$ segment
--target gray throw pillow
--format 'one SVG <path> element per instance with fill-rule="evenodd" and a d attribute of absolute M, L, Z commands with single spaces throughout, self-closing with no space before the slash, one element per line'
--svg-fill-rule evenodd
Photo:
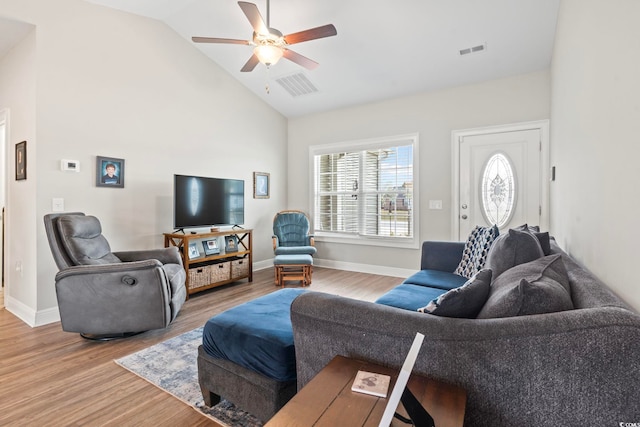
<path fill-rule="evenodd" d="M 492 282 L 489 297 L 477 317 L 478 319 L 496 318 L 548 313 L 573 309 L 569 279 L 560 254 L 555 254 L 527 263 L 519 265 L 503 273 Z"/>
<path fill-rule="evenodd" d="M 471 278 L 484 267 L 490 249 L 499 232 L 498 227 L 494 225 L 491 227 L 476 226 L 469 235 L 464 247 L 461 260 L 454 273 L 467 278 Z"/>
<path fill-rule="evenodd" d="M 466 318 L 475 318 L 484 305 L 489 294 L 492 274 L 491 270 L 487 269 L 482 269 L 462 286 L 452 289 L 433 300 L 426 306 L 417 310 L 421 312 L 445 317 Z"/>
<path fill-rule="evenodd" d="M 500 235 L 493 243 L 487 257 L 485 267 L 492 270 L 494 280 L 504 272 L 509 269 L 517 265 L 524 263 L 529 262 L 544 256 L 543 251 L 537 238 L 527 231 L 521 231 L 510 229 L 507 233 Z"/>
<path fill-rule="evenodd" d="M 513 229 L 520 231 L 528 231 L 534 235 L 538 240 L 545 256 L 550 255 L 551 253 L 550 241 L 550 237 L 548 232 L 540 232 L 539 226 L 529 226 L 527 223 Z"/>

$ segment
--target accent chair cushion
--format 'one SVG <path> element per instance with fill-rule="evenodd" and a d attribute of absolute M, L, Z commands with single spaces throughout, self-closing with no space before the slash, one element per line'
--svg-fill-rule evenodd
<path fill-rule="evenodd" d="M 491 282 L 492 272 L 488 269 L 482 269 L 462 286 L 457 288 L 452 289 L 433 300 L 427 306 L 417 309 L 420 312 L 446 317 L 465 318 L 475 318 L 483 307 L 489 295 Z"/>
<path fill-rule="evenodd" d="M 498 227 L 494 225 L 493 227 L 476 226 L 469 235 L 464 248 L 461 260 L 454 273 L 464 277 L 468 279 L 472 277 L 485 266 L 487 256 L 494 241 L 497 237 L 499 233 Z"/>
<path fill-rule="evenodd" d="M 570 285 L 566 268 L 559 253 L 541 258 L 528 263 L 521 264 L 508 270 L 493 280 L 489 296 L 484 306 L 476 318 L 480 319 L 508 317 L 548 313 L 573 309 Z"/>
<path fill-rule="evenodd" d="M 99 220 L 95 216 L 63 215 L 58 218 L 57 225 L 61 241 L 70 259 L 77 265 L 90 265 L 120 263 L 120 259 L 112 253 L 108 242 L 105 237 L 101 234 L 102 230 Z"/>
<path fill-rule="evenodd" d="M 517 265 L 532 261 L 545 255 L 537 238 L 531 233 L 527 231 L 519 231 L 511 228 L 508 232 L 501 235 L 495 239 L 487 257 L 485 267 L 492 270 L 494 280 L 504 272 Z"/>

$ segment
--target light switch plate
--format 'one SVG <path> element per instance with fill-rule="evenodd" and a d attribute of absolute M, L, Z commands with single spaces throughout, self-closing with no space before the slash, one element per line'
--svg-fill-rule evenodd
<path fill-rule="evenodd" d="M 429 200 L 429 209 L 440 210 L 442 209 L 442 200 Z"/>

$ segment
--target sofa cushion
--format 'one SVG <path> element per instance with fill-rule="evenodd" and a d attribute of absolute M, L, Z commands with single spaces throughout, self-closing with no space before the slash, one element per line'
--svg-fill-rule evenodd
<path fill-rule="evenodd" d="M 528 231 L 534 235 L 538 240 L 545 256 L 551 255 L 550 236 L 548 232 L 540 232 L 539 226 L 531 226 L 527 224 L 522 225 L 513 229 L 520 231 Z"/>
<path fill-rule="evenodd" d="M 376 303 L 412 311 L 416 311 L 420 308 L 423 307 L 430 301 L 445 293 L 446 290 L 410 284 L 401 284 L 384 294 L 375 301 Z"/>
<path fill-rule="evenodd" d="M 483 319 L 547 313 L 573 309 L 570 286 L 568 275 L 560 254 L 556 254 L 541 258 L 528 263 L 521 264 L 508 270 L 493 280 L 489 296 L 484 306 L 477 317 Z"/>
<path fill-rule="evenodd" d="M 493 227 L 476 226 L 469 236 L 465 244 L 461 260 L 454 273 L 464 277 L 468 279 L 474 276 L 478 271 L 484 267 L 489 251 L 499 232 L 498 228 L 494 225 Z"/>
<path fill-rule="evenodd" d="M 529 262 L 544 256 L 538 240 L 533 234 L 527 231 L 519 231 L 511 228 L 507 233 L 503 234 L 496 238 L 492 245 L 486 260 L 485 267 L 492 270 L 494 280 L 507 270 L 513 267 L 523 263 Z"/>
<path fill-rule="evenodd" d="M 418 309 L 419 312 L 427 313 L 446 317 L 467 318 L 475 318 L 483 307 L 489 294 L 492 274 L 491 270 L 487 269 L 482 269 L 462 286 L 448 291 L 432 301 L 426 306 Z"/>
<path fill-rule="evenodd" d="M 421 270 L 404 280 L 402 284 L 411 284 L 435 288 L 447 290 L 453 289 L 462 286 L 468 279 L 465 277 L 452 273 L 436 270 Z"/>

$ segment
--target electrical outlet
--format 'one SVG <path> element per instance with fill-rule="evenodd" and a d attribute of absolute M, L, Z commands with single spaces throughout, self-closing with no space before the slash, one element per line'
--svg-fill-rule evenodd
<path fill-rule="evenodd" d="M 52 211 L 55 212 L 64 212 L 64 199 L 62 198 L 53 198 L 52 201 Z"/>

